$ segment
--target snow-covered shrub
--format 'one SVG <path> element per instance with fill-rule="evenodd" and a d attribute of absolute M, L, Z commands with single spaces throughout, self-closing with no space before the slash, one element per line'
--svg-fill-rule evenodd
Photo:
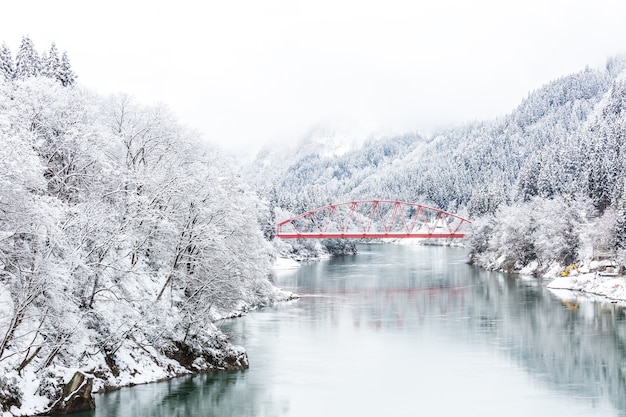
<path fill-rule="evenodd" d="M 470 259 L 475 263 L 486 268 L 513 271 L 520 270 L 534 261 L 539 265 L 535 272 L 539 274 L 555 262 L 565 266 L 578 261 L 583 243 L 589 239 L 587 235 L 589 218 L 593 211 L 590 200 L 580 196 L 576 199 L 557 198 L 549 199 L 537 197 L 523 203 L 502 207 L 494 217 L 487 217 L 476 220 L 473 226 L 470 240 L 471 250 Z"/>
<path fill-rule="evenodd" d="M 56 400 L 61 397 L 63 390 L 63 376 L 56 375 L 53 369 L 46 369 L 40 377 L 40 382 L 37 391 L 38 395 L 46 397 L 52 401 Z"/>
<path fill-rule="evenodd" d="M 21 406 L 23 394 L 18 384 L 17 378 L 0 375 L 0 404 L 2 411 L 7 411 L 13 406 L 19 407 Z"/>
<path fill-rule="evenodd" d="M 345 255 L 356 254 L 357 251 L 355 242 L 353 240 L 341 239 L 323 239 L 322 244 L 331 255 Z"/>

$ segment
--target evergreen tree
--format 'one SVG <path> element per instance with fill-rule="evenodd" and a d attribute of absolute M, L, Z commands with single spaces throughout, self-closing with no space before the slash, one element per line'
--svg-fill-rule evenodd
<path fill-rule="evenodd" d="M 609 183 L 610 177 L 607 167 L 606 157 L 603 153 L 602 147 L 603 145 L 598 138 L 590 155 L 587 176 L 587 191 L 588 195 L 593 201 L 596 208 L 602 214 L 611 204 L 611 187 Z"/>
<path fill-rule="evenodd" d="M 4 77 L 5 80 L 12 80 L 14 77 L 14 66 L 10 50 L 4 42 L 0 48 L 0 77 Z"/>
<path fill-rule="evenodd" d="M 581 244 L 578 227 L 583 221 L 581 217 L 577 202 L 566 196 L 561 202 L 562 217 L 561 221 L 562 225 L 560 231 L 560 235 L 559 239 L 562 243 L 557 255 L 563 265 L 569 265 L 575 262 L 578 257 L 579 248 Z"/>
<path fill-rule="evenodd" d="M 626 250 L 626 198 L 625 200 L 626 185 L 621 177 L 617 188 L 616 199 L 616 214 L 615 221 L 612 232 L 612 245 L 615 250 L 619 251 Z"/>
<path fill-rule="evenodd" d="M 64 52 L 62 56 L 56 77 L 60 81 L 63 86 L 69 86 L 74 85 L 76 77 L 71 67 L 67 53 L 68 52 Z"/>
<path fill-rule="evenodd" d="M 42 54 L 42 69 L 41 74 L 47 77 L 54 78 L 59 78 L 59 71 L 61 66 L 61 62 L 58 51 L 54 42 L 53 42 L 50 49 L 47 53 Z"/>
<path fill-rule="evenodd" d="M 48 63 L 48 55 L 46 51 L 45 51 L 41 54 L 40 59 L 40 67 L 39 69 L 40 71 L 38 75 L 43 76 L 48 76 L 47 61 Z"/>
<path fill-rule="evenodd" d="M 41 65 L 39 57 L 34 48 L 33 42 L 28 36 L 24 36 L 19 49 L 16 55 L 15 78 L 20 80 L 23 79 L 36 76 L 40 74 Z"/>
<path fill-rule="evenodd" d="M 554 173 L 555 168 L 546 164 L 542 164 L 538 174 L 536 187 L 540 196 L 546 198 L 552 198 L 555 193 L 553 185 L 554 181 Z"/>
<path fill-rule="evenodd" d="M 518 182 L 519 195 L 523 202 L 527 202 L 533 197 L 539 195 L 538 183 L 538 179 L 541 168 L 541 164 L 538 158 L 532 157 L 522 168 L 519 173 Z"/>
<path fill-rule="evenodd" d="M 618 210 L 613 232 L 613 247 L 617 250 L 622 250 L 626 249 L 626 208 L 623 202 Z"/>

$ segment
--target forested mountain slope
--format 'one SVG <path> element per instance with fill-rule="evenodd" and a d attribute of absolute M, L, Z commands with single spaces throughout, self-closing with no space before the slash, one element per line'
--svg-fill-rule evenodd
<path fill-rule="evenodd" d="M 307 153 L 307 141 L 303 142 L 292 154 L 306 154 L 306 158 L 283 158 L 280 163 L 266 163 L 254 172 L 261 191 L 270 204 L 293 213 L 299 213 L 329 202 L 362 199 L 395 199 L 423 203 L 468 216 L 477 222 L 474 232 L 473 250 L 474 260 L 490 266 L 514 269 L 535 260 L 544 266 L 553 261 L 570 262 L 607 244 L 598 242 L 599 235 L 591 239 L 583 225 L 592 225 L 601 219 L 608 220 L 623 203 L 624 153 L 624 100 L 626 85 L 622 76 L 626 63 L 624 56 L 608 59 L 605 68 L 584 70 L 555 80 L 532 92 L 510 113 L 494 120 L 474 122 L 441 131 L 427 138 L 416 136 L 388 138 L 370 141 L 342 156 L 324 156 L 319 145 Z M 520 211 L 515 216 L 528 213 L 530 230 L 501 231 L 510 216 L 509 208 Z M 572 225 L 552 223 L 550 227 L 538 228 L 539 220 L 547 222 L 548 217 L 568 220 Z M 501 240 L 505 237 L 526 242 L 507 245 Z M 555 231 L 554 237 L 545 234 L 532 236 L 541 231 Z M 369 163 L 372 152 L 378 156 L 375 163 Z M 531 242 L 542 242 L 540 251 Z M 606 235 L 615 236 L 612 230 L 606 230 Z M 572 235 L 568 239 L 559 235 L 568 233 Z"/>
<path fill-rule="evenodd" d="M 587 70 L 556 80 L 533 92 L 511 113 L 496 120 L 477 122 L 439 132 L 433 136 L 426 150 L 415 157 L 406 158 L 384 177 L 368 181 L 359 191 L 360 195 L 385 193 L 385 189 L 390 189 L 406 198 L 431 203 L 438 207 L 452 211 L 467 209 L 472 217 L 495 211 L 503 203 L 508 203 L 517 199 L 521 193 L 527 196 L 533 192 L 523 184 L 537 184 L 538 180 L 528 178 L 534 167 L 538 150 L 553 156 L 552 147 L 566 152 L 559 142 L 565 140 L 569 143 L 581 127 L 602 97 L 609 89 L 622 67 L 621 61 L 604 71 Z M 553 167 L 543 164 L 541 187 L 554 187 L 561 190 L 568 177 L 560 174 L 565 169 L 563 163 Z M 571 159 L 582 157 L 578 151 L 566 158 L 569 163 L 578 163 Z"/>
<path fill-rule="evenodd" d="M 369 177 L 380 172 L 392 163 L 402 159 L 425 144 L 425 139 L 416 134 L 409 134 L 397 137 L 370 137 L 360 143 L 353 140 L 351 144 L 341 145 L 341 140 L 350 142 L 350 138 L 343 137 L 332 131 L 315 130 L 291 147 L 274 149 L 264 148 L 258 155 L 255 161 L 244 169 L 244 177 L 258 188 L 266 191 L 273 188 L 279 193 L 291 197 L 295 195 L 316 194 L 323 199 L 327 196 L 336 196 L 348 194 Z M 287 198 L 285 203 L 295 200 L 292 198 Z"/>

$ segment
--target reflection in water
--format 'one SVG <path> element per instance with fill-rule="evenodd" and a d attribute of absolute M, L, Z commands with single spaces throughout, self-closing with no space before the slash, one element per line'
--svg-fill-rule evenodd
<path fill-rule="evenodd" d="M 304 265 L 300 270 L 279 273 L 275 278 L 278 285 L 302 295 L 300 300 L 250 314 L 224 324 L 236 342 L 248 347 L 251 368 L 247 371 L 190 377 L 162 383 L 139 386 L 99 396 L 97 402 L 96 416 L 301 416 L 336 415 L 489 415 L 526 416 L 533 413 L 539 416 L 564 412 L 568 415 L 626 415 L 625 352 L 626 332 L 624 311 L 610 304 L 591 302 L 568 293 L 564 302 L 534 280 L 481 271 L 466 265 L 464 249 L 438 247 L 370 245 L 360 247 L 360 254 Z"/>
<path fill-rule="evenodd" d="M 72 414 L 77 417 L 98 416 L 171 417 L 196 416 L 240 416 L 244 417 L 261 416 L 277 416 L 286 415 L 286 403 L 278 398 L 274 402 L 267 396 L 258 401 L 262 394 L 250 390 L 243 381 L 246 375 L 241 371 L 181 377 L 170 381 L 127 388 L 97 396 L 97 411 Z"/>

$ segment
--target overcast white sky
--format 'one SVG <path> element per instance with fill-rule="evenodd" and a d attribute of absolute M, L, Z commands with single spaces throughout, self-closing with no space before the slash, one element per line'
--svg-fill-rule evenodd
<path fill-rule="evenodd" d="M 22 35 L 29 35 L 38 51 L 47 50 L 53 40 L 61 51 L 67 50 L 80 84 L 104 94 L 126 92 L 147 104 L 166 102 L 182 123 L 197 129 L 209 140 L 234 153 L 256 150 L 264 143 L 297 139 L 314 126 L 330 126 L 346 131 L 427 131 L 468 120 L 492 118 L 510 112 L 527 93 L 562 75 L 605 64 L 607 57 L 626 52 L 626 3 L 622 0 L 527 0 L 523 1 L 483 0 L 222 0 L 218 1 L 166 0 L 109 0 L 96 3 L 82 0 L 21 0 L 3 4 L 0 37 L 16 54 Z"/>

